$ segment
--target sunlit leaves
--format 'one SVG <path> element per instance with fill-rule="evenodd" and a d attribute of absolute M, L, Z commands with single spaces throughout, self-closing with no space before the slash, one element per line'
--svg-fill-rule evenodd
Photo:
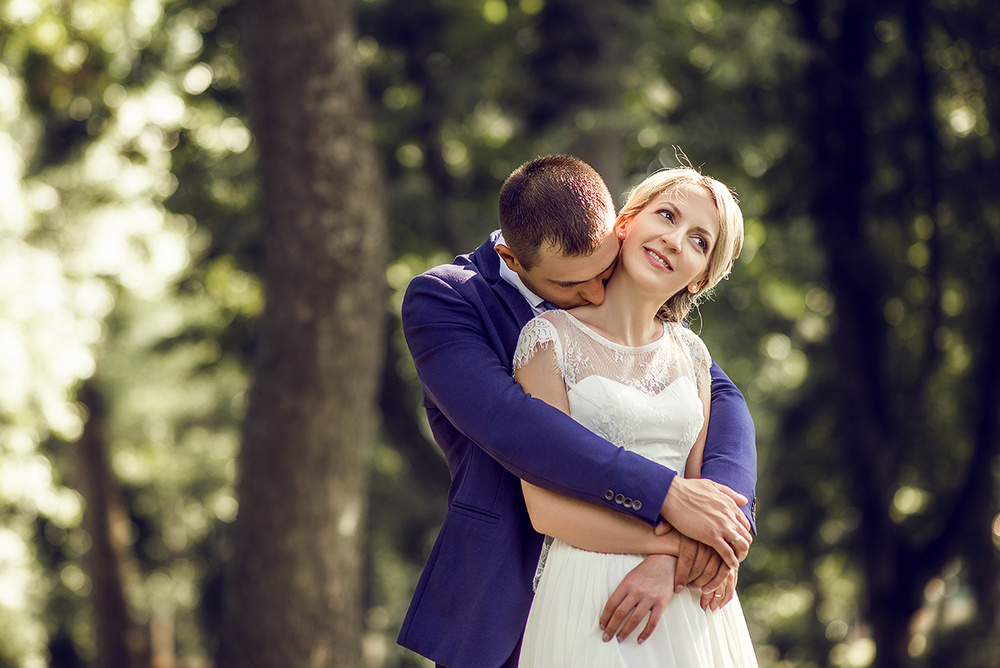
<path fill-rule="evenodd" d="M 171 153 L 183 132 L 194 139 L 198 150 L 218 164 L 248 151 L 252 140 L 244 121 L 205 92 L 234 91 L 240 77 L 232 50 L 237 38 L 232 27 L 218 26 L 218 14 L 231 3 L 207 1 L 196 7 L 169 7 L 159 0 L 81 0 L 73 3 L 5 2 L 0 15 L 0 186 L 0 344 L 0 496 L 6 542 L 22 546 L 5 551 L 2 603 L 22 602 L 9 619 L 0 605 L 1 657 L 27 665 L 42 665 L 45 640 L 39 606 L 40 567 L 53 549 L 66 560 L 50 564 L 62 574 L 53 581 L 63 596 L 86 595 L 86 571 L 78 563 L 86 549 L 71 549 L 67 540 L 80 533 L 81 498 L 70 489 L 73 452 L 50 444 L 77 439 L 87 415 L 75 404 L 75 386 L 98 373 L 111 403 L 111 463 L 130 492 L 131 512 L 157 528 L 162 547 L 140 544 L 149 554 L 178 565 L 165 569 L 179 583 L 167 593 L 149 583 L 148 599 L 170 599 L 188 611 L 196 604 L 193 580 L 206 570 L 184 555 L 196 549 L 219 521 L 231 521 L 236 513 L 230 484 L 245 382 L 243 370 L 213 335 L 162 347 L 194 325 L 206 334 L 219 331 L 235 318 L 251 319 L 260 310 L 262 297 L 257 280 L 229 263 L 219 263 L 202 292 L 188 288 L 185 301 L 176 301 L 175 286 L 211 242 L 192 216 L 173 213 L 163 202 L 179 190 Z M 71 629 L 81 653 L 88 653 L 87 619 L 76 616 Z M 130 592 L 141 608 L 148 583 L 138 574 Z M 252 201 L 245 192 L 219 193 L 226 206 Z M 41 544 L 31 534 L 38 522 L 66 530 L 48 532 Z M 176 623 L 190 629 L 178 642 L 191 646 L 191 617 Z M 45 547 L 36 561 L 35 544 Z"/>
<path fill-rule="evenodd" d="M 17 661 L 29 666 L 44 666 L 45 656 L 41 649 L 47 638 L 46 630 L 38 615 L 44 607 L 47 593 L 45 585 L 39 578 L 33 548 L 22 538 L 26 528 L 19 522 L 11 526 L 0 526 L 0 656 L 6 661 Z"/>

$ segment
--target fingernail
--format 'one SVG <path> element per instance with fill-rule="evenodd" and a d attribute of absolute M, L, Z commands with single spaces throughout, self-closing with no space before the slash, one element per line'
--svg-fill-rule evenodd
<path fill-rule="evenodd" d="M 683 592 L 684 588 L 683 586 L 679 585 L 678 584 L 675 588 L 674 592 L 675 594 L 679 594 Z"/>
<path fill-rule="evenodd" d="M 603 641 L 606 643 L 610 641 L 611 639 L 611 635 L 605 632 L 603 636 Z"/>
<path fill-rule="evenodd" d="M 644 643 L 645 642 L 645 638 L 639 638 L 636 642 L 640 645 Z"/>

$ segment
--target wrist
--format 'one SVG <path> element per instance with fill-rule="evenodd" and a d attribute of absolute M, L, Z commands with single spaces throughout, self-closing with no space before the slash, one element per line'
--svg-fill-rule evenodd
<path fill-rule="evenodd" d="M 676 530 L 672 530 L 663 535 L 655 536 L 651 544 L 651 548 L 648 553 L 675 557 L 679 554 L 680 539 L 680 535 Z"/>
<path fill-rule="evenodd" d="M 667 521 L 674 524 L 671 518 L 672 512 L 678 497 L 683 495 L 685 490 L 686 481 L 681 475 L 675 475 L 668 490 L 667 494 L 663 501 L 661 509 L 661 516 Z"/>

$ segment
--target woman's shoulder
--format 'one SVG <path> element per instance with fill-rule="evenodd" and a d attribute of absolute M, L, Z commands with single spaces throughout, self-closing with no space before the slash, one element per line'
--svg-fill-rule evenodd
<path fill-rule="evenodd" d="M 524 329 L 530 328 L 546 331 L 563 333 L 573 327 L 572 316 L 565 311 L 560 309 L 553 309 L 544 312 L 536 316 L 525 325 Z"/>
<path fill-rule="evenodd" d="M 552 347 L 557 358 L 561 357 L 561 339 L 559 329 L 555 323 L 559 320 L 558 316 L 553 316 L 557 311 L 549 311 L 537 316 L 527 322 L 520 332 L 514 356 L 514 368 L 522 366 L 541 350 Z"/>
<path fill-rule="evenodd" d="M 534 345 L 550 341 L 559 341 L 560 333 L 565 327 L 561 311 L 551 310 L 534 317 L 525 324 L 520 333 L 519 344 Z"/>
<path fill-rule="evenodd" d="M 562 318 L 565 314 L 559 310 L 545 311 L 528 321 L 524 327 L 525 330 L 530 327 L 535 328 L 549 329 L 554 328 L 559 328 L 562 322 Z"/>
<path fill-rule="evenodd" d="M 711 363 L 711 356 L 707 346 L 698 334 L 694 332 L 691 328 L 684 323 L 678 322 L 667 322 L 665 325 L 672 338 L 688 352 L 690 353 L 693 359 L 697 360 L 708 359 Z"/>

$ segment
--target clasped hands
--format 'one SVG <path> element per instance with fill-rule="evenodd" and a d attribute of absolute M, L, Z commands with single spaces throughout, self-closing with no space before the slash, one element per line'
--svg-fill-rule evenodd
<path fill-rule="evenodd" d="M 612 594 L 602 612 L 599 622 L 606 642 L 617 636 L 619 642 L 627 638 L 648 615 L 648 621 L 636 641 L 641 644 L 651 635 L 671 598 L 688 587 L 701 590 L 701 606 L 705 609 L 717 610 L 730 601 L 735 593 L 739 564 L 747 555 L 752 538 L 749 522 L 738 507 L 747 503 L 746 498 L 721 485 L 705 480 L 687 480 L 678 486 L 679 479 L 675 481 L 663 507 L 666 516 L 680 519 L 687 530 L 712 543 L 701 542 L 668 522 L 662 520 L 654 530 L 659 537 L 676 530 L 680 539 L 678 555 L 650 555 L 627 575 Z"/>
<path fill-rule="evenodd" d="M 715 550 L 683 536 L 681 540 L 680 556 L 657 554 L 648 556 L 626 576 L 611 595 L 601 614 L 600 626 L 604 633 L 604 640 L 609 642 L 614 635 L 622 642 L 648 617 L 648 621 L 637 639 L 640 645 L 652 634 L 672 596 L 688 587 L 701 590 L 701 606 L 705 609 L 717 610 L 731 600 L 736 588 L 738 571 L 725 563 Z M 656 531 L 669 531 L 674 529 L 662 521 Z"/>

